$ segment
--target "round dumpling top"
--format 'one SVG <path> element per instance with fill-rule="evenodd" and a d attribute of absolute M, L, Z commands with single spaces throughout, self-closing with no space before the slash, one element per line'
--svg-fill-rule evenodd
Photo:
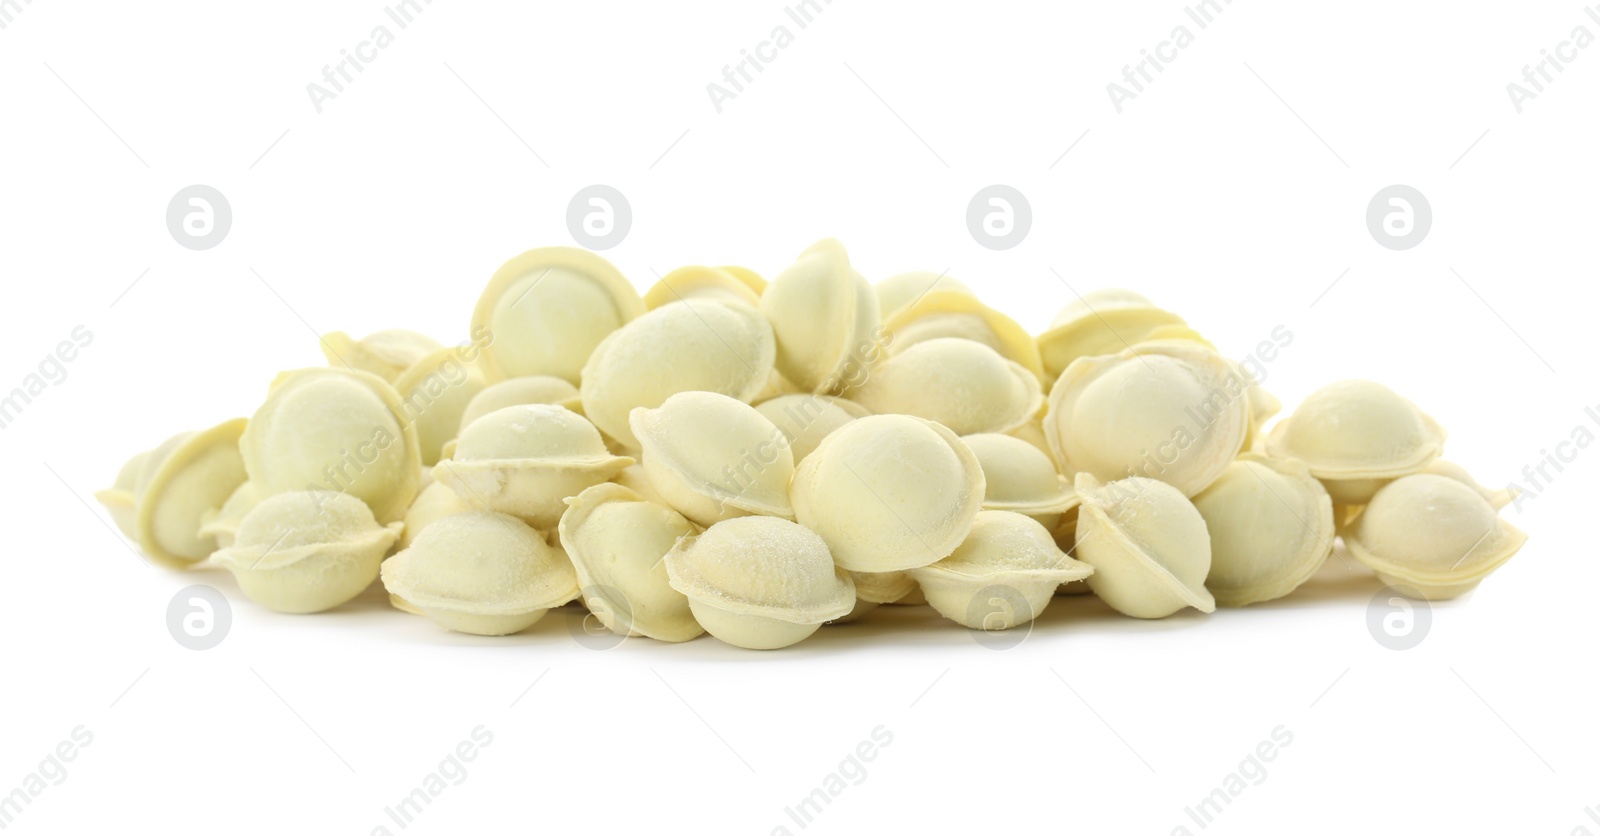
<path fill-rule="evenodd" d="M 421 533 L 409 547 L 383 563 L 382 576 L 386 588 L 417 608 L 481 615 L 515 615 L 554 607 L 574 599 L 578 595 L 577 577 L 570 563 L 548 545 L 537 531 L 515 517 L 491 511 L 471 511 L 437 520 Z"/>
<path fill-rule="evenodd" d="M 984 508 L 1037 515 L 1063 512 L 1077 504 L 1077 497 L 1058 473 L 1053 462 L 1045 453 L 1026 441 L 1007 434 L 981 433 L 962 437 L 980 462 L 986 481 Z"/>
<path fill-rule="evenodd" d="M 1304 461 L 1320 479 L 1354 479 L 1389 478 L 1415 472 L 1440 455 L 1445 437 L 1444 429 L 1405 398 L 1379 383 L 1363 380 L 1349 380 L 1332 383 L 1313 393 L 1289 416 L 1275 425 L 1266 440 L 1266 449 L 1271 455 Z"/>
<path fill-rule="evenodd" d="M 704 525 L 744 512 L 790 517 L 794 514 L 787 491 L 795 466 L 786 438 L 776 426 L 753 407 L 733 398 L 712 392 L 692 391 L 675 394 L 655 409 L 637 408 L 631 415 L 631 428 L 643 447 L 643 465 L 654 486 L 675 508 Z"/>
<path fill-rule="evenodd" d="M 653 502 L 620 485 L 603 482 L 567 500 L 568 509 L 560 520 L 559 537 L 577 572 L 585 604 L 608 629 L 621 635 L 643 635 L 665 641 L 685 641 L 704 632 L 691 613 L 686 596 L 671 587 L 662 558 L 682 538 L 694 535 L 697 530 L 685 517 L 666 506 Z"/>
<path fill-rule="evenodd" d="M 1006 358 L 1022 366 L 1042 380 L 1043 372 L 1037 343 L 1031 335 L 1010 317 L 986 305 L 967 291 L 935 289 L 906 304 L 892 314 L 886 311 L 883 326 L 886 349 L 892 355 L 927 340 L 949 337 L 968 339 L 984 344 Z"/>
<path fill-rule="evenodd" d="M 798 467 L 790 492 L 797 520 L 818 533 L 827 543 L 839 565 L 851 571 L 880 572 L 899 571 L 929 564 L 949 554 L 966 536 L 983 501 L 986 481 L 976 456 L 953 432 L 937 423 L 906 415 L 875 415 L 853 421 L 828 436 Z"/>
<path fill-rule="evenodd" d="M 423 357 L 402 373 L 394 382 L 405 415 L 416 428 L 421 451 L 421 462 L 424 467 L 430 467 L 438 462 L 444 445 L 456 436 L 461 423 L 461 417 L 468 404 L 485 386 L 482 376 L 475 367 L 463 361 L 461 349 L 444 347 Z"/>
<path fill-rule="evenodd" d="M 727 268 L 711 267 L 697 265 L 678 268 L 661 277 L 655 285 L 643 295 L 646 308 L 652 310 L 673 302 L 691 298 L 742 303 L 753 307 L 758 305 L 765 282 L 755 285 L 748 281 L 747 277 Z"/>
<path fill-rule="evenodd" d="M 239 441 L 246 472 L 263 496 L 311 487 L 347 492 L 367 504 L 382 524 L 401 519 L 421 485 L 421 455 L 418 435 L 392 385 L 372 374 L 344 369 L 312 368 L 282 373 L 274 382 L 264 403 L 251 418 Z"/>
<path fill-rule="evenodd" d="M 582 416 L 560 406 L 551 404 L 522 404 L 499 409 L 480 418 L 467 427 L 455 444 L 453 459 L 460 461 L 530 461 L 549 465 L 598 466 L 614 463 L 618 459 L 609 453 L 598 430 Z"/>
<path fill-rule="evenodd" d="M 972 291 L 962 282 L 944 273 L 920 272 L 900 273 L 881 280 L 874 287 L 881 316 L 886 322 L 903 308 L 934 292 L 958 293 L 973 296 Z"/>
<path fill-rule="evenodd" d="M 552 375 L 576 384 L 587 359 L 604 338 L 645 311 L 637 291 L 609 261 L 587 250 L 570 247 L 551 247 L 531 250 L 513 258 L 497 270 L 478 301 L 472 320 L 472 332 L 493 335 L 480 355 L 483 371 L 490 382 L 533 375 Z"/>
<path fill-rule="evenodd" d="M 1214 351 L 1188 341 L 1158 341 L 1136 346 L 1113 355 L 1081 358 L 1064 372 L 1051 392 L 1049 408 L 1043 424 L 1048 442 L 1068 479 L 1087 472 L 1101 482 L 1136 476 L 1162 480 L 1191 497 L 1211 483 L 1241 451 L 1250 425 L 1249 381 L 1237 373 L 1233 365 Z"/>
<path fill-rule="evenodd" d="M 690 299 L 658 307 L 610 335 L 594 352 L 582 372 L 581 394 L 584 412 L 601 430 L 630 450 L 640 446 L 629 425 L 629 414 L 637 407 L 656 408 L 676 393 L 695 390 L 716 392 L 748 403 L 767 385 L 773 367 L 775 347 L 772 328 L 761 314 L 746 304 Z"/>
<path fill-rule="evenodd" d="M 915 344 L 878 363 L 869 377 L 850 391 L 849 397 L 872 412 L 914 415 L 941 423 L 959 435 L 988 432 L 1004 432 L 1026 423 L 1043 404 L 1039 378 L 1017 363 L 1009 361 L 984 344 L 967 339 L 944 337 Z"/>
<path fill-rule="evenodd" d="M 419 333 L 401 329 L 388 329 L 374 332 L 357 341 L 342 331 L 331 332 L 322 336 L 319 344 L 330 365 L 362 371 L 376 375 L 392 383 L 407 369 L 428 355 L 444 347 L 435 340 Z"/>
<path fill-rule="evenodd" d="M 1052 380 L 1061 375 L 1070 364 L 1079 358 L 1117 353 L 1150 339 L 1164 328 L 1186 325 L 1182 318 L 1158 307 L 1137 292 L 1121 289 L 1097 289 L 1085 294 L 1064 307 L 1037 341 L 1046 378 Z"/>
<path fill-rule="evenodd" d="M 1403 583 L 1417 588 L 1428 598 L 1448 598 L 1466 591 L 1512 557 L 1526 541 L 1526 535 L 1500 518 L 1492 504 L 1474 488 L 1452 478 L 1431 474 L 1403 476 L 1380 489 L 1353 523 L 1345 538 L 1352 554 L 1387 581 Z"/>
<path fill-rule="evenodd" d="M 1191 502 L 1175 488 L 1164 482 L 1142 477 L 1132 477 L 1102 484 L 1087 472 L 1077 478 L 1075 489 L 1082 498 L 1077 525 L 1077 557 L 1096 568 L 1089 580 L 1091 590 L 1115 610 L 1138 618 L 1163 618 L 1189 605 L 1206 613 L 1215 610 L 1214 598 L 1204 585 L 1211 565 L 1210 539 L 1205 520 Z"/>
<path fill-rule="evenodd" d="M 788 441 L 794 461 L 798 463 L 817 448 L 828 435 L 848 423 L 871 414 L 868 409 L 852 401 L 832 396 L 806 393 L 790 393 L 768 399 L 756 405 L 756 409 L 779 429 Z"/>
<path fill-rule="evenodd" d="M 794 263 L 777 276 L 762 295 L 760 309 L 770 322 L 776 339 L 776 368 L 803 391 L 835 393 L 847 387 L 852 379 L 871 364 L 877 354 L 879 313 L 877 297 L 870 284 L 851 266 L 843 245 L 833 239 L 823 239 L 804 251 Z"/>
<path fill-rule="evenodd" d="M 1212 562 L 1206 584 L 1220 606 L 1242 606 L 1286 596 L 1312 576 L 1332 550 L 1335 531 L 1333 504 L 1326 490 L 1301 462 L 1245 453 L 1225 470 L 1222 476 L 1192 500 L 1207 526 L 1211 544 Z"/>
<path fill-rule="evenodd" d="M 816 624 L 842 616 L 854 608 L 854 586 L 847 574 L 836 566 L 826 543 L 816 534 L 801 525 L 775 517 L 753 516 L 720 521 L 698 536 L 682 538 L 665 559 L 672 586 L 692 599 L 735 613 L 762 616 L 797 624 Z"/>
<path fill-rule="evenodd" d="M 581 408 L 578 388 L 565 379 L 544 375 L 535 375 L 504 380 L 487 386 L 471 398 L 462 413 L 457 430 L 457 435 L 478 418 L 508 406 L 531 404 L 554 404 L 576 411 Z"/>
<path fill-rule="evenodd" d="M 1068 556 L 1057 546 L 1049 531 L 1032 518 L 1010 511 L 985 510 L 979 512 L 967 537 L 949 556 L 931 565 L 911 570 L 913 578 L 925 573 L 941 575 L 946 580 L 959 579 L 975 583 L 1013 583 L 1042 582 L 1057 584 L 1088 578 L 1093 572 L 1093 567 Z"/>

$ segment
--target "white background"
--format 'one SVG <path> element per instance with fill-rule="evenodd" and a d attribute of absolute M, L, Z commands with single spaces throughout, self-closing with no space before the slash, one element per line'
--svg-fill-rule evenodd
<path fill-rule="evenodd" d="M 387 20 L 377 3 L 75 3 L 35 0 L 0 29 L 0 178 L 2 391 L 17 385 L 78 324 L 95 340 L 1 435 L 7 552 L 0 661 L 0 793 L 9 792 L 80 724 L 94 740 L 10 827 L 16 832 L 368 832 L 456 746 L 481 724 L 494 740 L 408 832 L 801 832 L 786 814 L 880 725 L 894 739 L 806 830 L 819 833 L 993 830 L 1170 833 L 1244 758 L 1281 725 L 1294 739 L 1210 826 L 1209 832 L 1600 832 L 1594 701 L 1595 492 L 1600 450 L 1585 450 L 1542 492 L 1506 515 L 1532 535 L 1524 551 L 1467 599 L 1433 607 L 1431 631 L 1416 650 L 1385 650 L 1366 628 L 1376 581 L 1333 560 L 1314 584 L 1270 605 L 1148 622 L 1119 618 L 1091 599 L 1059 599 L 1017 648 L 993 651 L 925 610 L 888 610 L 777 653 L 739 652 L 708 637 L 682 646 L 634 640 L 603 653 L 576 644 L 565 612 L 514 638 L 466 638 L 388 609 L 378 595 L 318 617 L 273 615 L 243 599 L 225 571 L 178 573 L 143 566 L 90 499 L 128 456 L 177 431 L 252 412 L 277 370 L 322 363 L 314 331 L 408 327 L 457 342 L 483 283 L 502 261 L 529 247 L 570 243 L 565 207 L 577 188 L 599 182 L 621 189 L 635 212 L 627 240 L 606 254 L 642 289 L 679 264 L 735 262 L 772 276 L 815 238 L 837 235 L 872 281 L 905 270 L 948 270 L 1036 333 L 1077 291 L 1132 286 L 1179 313 L 1236 358 L 1281 324 L 1295 333 L 1265 384 L 1290 406 L 1329 380 L 1369 376 L 1407 394 L 1451 430 L 1447 453 L 1491 485 L 1517 481 L 1600 403 L 1594 370 L 1597 47 L 1586 50 L 1518 115 L 1505 87 L 1580 24 L 1600 33 L 1580 4 L 1232 4 L 1202 32 L 1176 4 L 874 4 L 837 0 L 801 31 L 776 2 L 616 6 L 436 1 L 319 114 L 305 86 Z M 206 653 L 178 647 L 164 626 L 168 599 L 189 583 L 212 584 L 234 600 L 232 633 Z M 235 214 L 228 239 L 204 253 L 179 248 L 164 227 L 168 199 L 192 182 L 221 189 Z M 1433 230 L 1417 248 L 1379 248 L 1364 225 L 1367 200 L 1392 182 L 1416 186 L 1433 205 Z M 1018 187 L 1033 206 L 1032 233 L 1010 251 L 981 248 L 964 225 L 967 200 L 992 182 Z M 796 39 L 719 115 L 705 86 L 783 23 Z M 1119 115 L 1105 87 L 1182 23 L 1196 39 Z"/>

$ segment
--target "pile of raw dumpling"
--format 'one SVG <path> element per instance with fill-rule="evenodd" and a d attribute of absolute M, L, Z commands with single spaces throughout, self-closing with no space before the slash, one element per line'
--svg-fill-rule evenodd
<path fill-rule="evenodd" d="M 577 600 L 614 633 L 679 643 L 707 632 L 735 646 L 765 649 L 794 645 L 826 624 L 858 619 L 880 604 L 924 604 L 967 628 L 997 631 L 1029 622 L 1059 593 L 1092 592 L 1120 613 L 1147 619 L 1286 596 L 1318 570 L 1341 536 L 1353 555 L 1404 594 L 1438 600 L 1463 594 L 1516 553 L 1526 536 L 1498 516 L 1509 494 L 1486 489 L 1441 457 L 1445 431 L 1410 401 L 1374 382 L 1333 382 L 1265 431 L 1279 403 L 1256 384 L 1251 365 L 1226 358 L 1179 317 L 1128 291 L 1098 291 L 1073 302 L 1037 338 L 947 276 L 912 272 L 869 285 L 836 240 L 822 240 L 769 282 L 747 268 L 692 266 L 670 272 L 642 296 L 612 264 L 585 249 L 545 248 L 523 253 L 497 270 L 474 310 L 468 339 L 449 347 L 407 330 L 322 338 L 329 365 L 281 373 L 252 417 L 177 436 L 131 459 L 99 499 L 152 560 L 180 569 L 209 561 L 229 570 L 250 599 L 280 612 L 311 613 L 343 605 L 380 579 L 394 607 L 466 634 L 505 635 L 527 629 L 551 609 Z"/>

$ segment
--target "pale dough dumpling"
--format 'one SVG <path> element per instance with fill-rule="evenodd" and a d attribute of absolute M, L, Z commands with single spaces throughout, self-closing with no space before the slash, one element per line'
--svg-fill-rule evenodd
<path fill-rule="evenodd" d="M 881 317 L 886 321 L 890 319 L 904 307 L 931 293 L 938 292 L 962 293 L 971 296 L 972 292 L 965 284 L 947 274 L 918 271 L 898 274 L 881 280 L 874 287 Z"/>
<path fill-rule="evenodd" d="M 137 540 L 136 511 L 138 482 L 141 474 L 156 450 L 152 449 L 139 452 L 126 461 L 118 473 L 112 486 L 95 492 L 95 498 L 106 508 L 114 523 L 128 538 Z"/>
<path fill-rule="evenodd" d="M 907 572 L 872 573 L 868 572 L 847 572 L 856 587 L 856 603 L 850 612 L 829 622 L 833 624 L 850 623 L 883 604 L 900 601 L 917 588 L 916 583 Z"/>
<path fill-rule="evenodd" d="M 1273 456 L 1303 460 L 1327 488 L 1335 503 L 1343 505 L 1363 505 L 1389 480 L 1419 471 L 1441 455 L 1446 434 L 1441 426 L 1412 403 L 1381 384 L 1364 380 L 1347 380 L 1331 384 L 1308 396 L 1295 412 L 1275 425 L 1265 440 L 1266 451 Z"/>
<path fill-rule="evenodd" d="M 486 332 L 491 336 L 480 357 L 485 376 L 490 382 L 533 375 L 557 376 L 575 384 L 589 356 L 605 337 L 644 312 L 644 304 L 636 290 L 611 263 L 590 251 L 569 247 L 550 247 L 528 251 L 508 261 L 494 274 L 474 310 L 472 333 Z"/>
<path fill-rule="evenodd" d="M 402 518 L 420 487 L 420 446 L 415 427 L 408 421 L 398 395 L 392 385 L 370 373 L 332 368 L 312 368 L 283 373 L 274 381 L 266 400 L 250 420 L 239 442 L 247 474 L 262 496 L 310 488 L 343 491 L 364 502 L 382 524 Z"/>
<path fill-rule="evenodd" d="M 772 373 L 775 349 L 772 329 L 758 311 L 744 304 L 692 299 L 668 304 L 649 312 L 608 337 L 596 348 L 582 372 L 581 395 L 585 415 L 605 433 L 632 451 L 640 446 L 629 425 L 629 414 L 635 407 L 656 408 L 677 392 L 710 390 L 748 403 L 763 389 Z"/>
<path fill-rule="evenodd" d="M 421 466 L 430 467 L 438 462 L 443 444 L 456 437 L 464 412 L 469 402 L 485 388 L 485 382 L 477 369 L 461 361 L 459 349 L 446 348 L 430 353 L 416 362 L 395 380 L 394 386 L 401 399 L 404 414 L 416 428 L 421 451 Z"/>
<path fill-rule="evenodd" d="M 1118 353 L 1152 338 L 1153 333 L 1172 326 L 1185 327 L 1185 321 L 1177 315 L 1161 309 L 1136 292 L 1118 289 L 1096 289 L 1068 304 L 1060 311 L 1048 330 L 1038 337 L 1037 341 L 1047 381 L 1056 379 L 1078 358 Z M 1167 331 L 1163 336 L 1172 337 L 1175 332 Z"/>
<path fill-rule="evenodd" d="M 446 483 L 435 480 L 420 492 L 404 517 L 404 528 L 399 544 L 400 549 L 408 548 L 420 533 L 433 523 L 441 519 L 474 510 L 474 506 L 465 501 Z M 487 510 L 481 506 L 475 510 Z"/>
<path fill-rule="evenodd" d="M 199 533 L 203 536 L 214 537 L 219 548 L 224 548 L 232 545 L 244 516 L 265 498 L 260 490 L 247 480 L 240 484 L 219 508 L 202 515 Z"/>
<path fill-rule="evenodd" d="M 953 432 L 937 423 L 906 415 L 876 415 L 855 420 L 826 437 L 818 449 L 800 463 L 791 487 L 791 499 L 797 521 L 820 534 L 840 566 L 851 571 L 872 572 L 901 571 L 932 563 L 950 554 L 968 533 L 984 498 L 985 480 L 977 457 Z"/>
<path fill-rule="evenodd" d="M 559 405 L 581 414 L 581 400 L 577 387 L 564 379 L 551 376 L 538 375 L 504 380 L 487 386 L 472 397 L 461 414 L 456 435 L 478 418 L 505 407 L 528 404 L 550 404 Z"/>
<path fill-rule="evenodd" d="M 1351 525 L 1345 538 L 1352 555 L 1377 573 L 1386 584 L 1411 588 L 1429 600 L 1452 599 L 1475 588 L 1480 581 L 1513 557 L 1526 540 L 1526 534 L 1500 518 L 1491 502 L 1471 486 L 1450 477 L 1432 474 L 1418 474 L 1401 477 L 1381 488 Z"/>
<path fill-rule="evenodd" d="M 926 340 L 942 338 L 960 338 L 979 342 L 1026 369 L 1042 382 L 1043 372 L 1037 343 L 1031 335 L 1010 317 L 985 305 L 969 292 L 953 290 L 934 290 L 907 304 L 891 315 L 886 314 L 883 324 L 885 350 L 892 356 Z"/>
<path fill-rule="evenodd" d="M 238 442 L 247 422 L 243 418 L 231 420 L 203 431 L 185 433 L 172 437 L 156 448 L 134 457 L 119 473 L 115 487 L 96 494 L 122 528 L 152 560 L 172 568 L 185 568 L 208 557 L 219 545 L 213 534 L 200 530 L 247 478 Z"/>
<path fill-rule="evenodd" d="M 686 595 L 695 618 L 708 632 L 727 643 L 750 649 L 773 649 L 791 645 L 814 633 L 821 624 L 848 614 L 856 602 L 853 581 L 834 562 L 823 539 L 801 525 L 775 517 L 753 516 L 721 521 L 699 535 L 681 538 L 664 559 L 671 587 Z"/>
<path fill-rule="evenodd" d="M 1064 512 L 1078 504 L 1078 498 L 1057 471 L 1050 457 L 1026 441 L 1005 434 L 981 433 L 961 437 L 979 460 L 985 476 L 986 486 L 983 509 L 1010 511 L 1030 516 L 1051 532 L 1058 527 Z"/>
<path fill-rule="evenodd" d="M 1083 358 L 1073 363 L 1054 385 L 1043 426 L 1048 441 L 1067 479 L 1086 471 L 1102 482 L 1133 476 L 1158 479 L 1173 485 L 1190 497 L 1214 481 L 1242 449 L 1250 425 L 1249 382 L 1235 373 L 1233 365 L 1214 351 L 1188 341 L 1160 341 L 1143 344 L 1116 354 Z"/>
<path fill-rule="evenodd" d="M 243 592 L 255 602 L 284 613 L 320 612 L 347 602 L 367 588 L 377 577 L 383 556 L 399 537 L 402 524 L 379 525 L 368 506 L 348 494 L 316 490 L 284 492 L 266 498 L 246 515 L 240 524 L 234 546 L 215 552 L 215 562 L 233 572 Z"/>
<path fill-rule="evenodd" d="M 983 343 L 960 338 L 944 337 L 917 343 L 879 362 L 866 379 L 848 393 L 850 398 L 875 413 L 915 415 L 942 424 L 959 435 L 1008 431 L 1028 422 L 1038 411 L 1043 401 L 1038 377 L 1017 363 L 1007 360 Z"/>
<path fill-rule="evenodd" d="M 458 439 L 451 458 L 440 462 L 434 469 L 435 478 L 452 488 L 467 505 L 517 516 L 539 529 L 553 529 L 566 507 L 563 500 L 595 484 L 607 481 L 633 462 L 632 458 L 611 456 L 597 430 L 585 418 L 557 405 L 528 404 L 503 408 L 474 421 Z"/>
<path fill-rule="evenodd" d="M 1212 561 L 1206 584 L 1220 606 L 1238 607 L 1279 598 L 1293 591 L 1313 575 L 1332 550 L 1335 532 L 1333 506 L 1326 491 L 1301 462 L 1246 453 L 1228 467 L 1217 481 L 1192 499 L 1204 520 L 1210 537 Z"/>
<path fill-rule="evenodd" d="M 844 246 L 834 239 L 823 239 L 804 251 L 794 264 L 780 273 L 762 295 L 760 309 L 771 323 L 777 342 L 776 364 L 778 371 L 806 392 L 836 393 L 849 387 L 877 358 L 879 341 L 876 331 L 879 320 L 877 297 L 871 285 L 850 265 Z"/>
<path fill-rule="evenodd" d="M 793 518 L 787 490 L 796 466 L 784 434 L 751 405 L 714 392 L 691 391 L 674 394 L 656 409 L 636 408 L 631 415 L 631 429 L 642 445 L 642 464 L 652 486 L 678 511 L 702 526 L 751 513 Z"/>
<path fill-rule="evenodd" d="M 1077 523 L 1076 556 L 1096 569 L 1089 579 L 1090 589 L 1116 611 L 1136 618 L 1163 618 L 1189 606 L 1208 613 L 1215 609 L 1215 600 L 1204 584 L 1211 565 L 1211 547 L 1206 522 L 1187 497 L 1167 483 L 1137 476 L 1102 484 L 1086 472 L 1078 476 L 1075 487 L 1082 500 Z"/>
<path fill-rule="evenodd" d="M 667 642 L 688 641 L 704 632 L 694 618 L 685 595 L 671 587 L 662 557 L 681 539 L 698 533 L 688 520 L 669 507 L 649 501 L 619 484 L 599 484 L 566 501 L 569 507 L 559 523 L 559 538 L 576 570 L 584 604 L 608 630 L 623 636 L 645 636 Z"/>
<path fill-rule="evenodd" d="M 663 276 L 643 297 L 646 308 L 652 310 L 673 302 L 691 298 L 743 303 L 753 307 L 758 305 L 765 283 L 752 273 L 738 273 L 730 269 L 695 265 L 676 269 Z"/>
<path fill-rule="evenodd" d="M 319 344 L 331 367 L 352 369 L 375 374 L 392 384 L 406 369 L 443 346 L 434 339 L 412 331 L 400 329 L 390 329 L 374 332 L 357 341 L 342 331 L 331 332 L 322 336 Z"/>
<path fill-rule="evenodd" d="M 448 630 L 495 637 L 520 632 L 536 623 L 551 609 L 573 600 L 578 594 L 577 576 L 565 556 L 550 547 L 539 533 L 514 517 L 489 511 L 473 511 L 444 518 L 432 524 L 407 548 L 383 563 L 381 573 L 383 584 L 400 605 L 409 606 Z"/>
<path fill-rule="evenodd" d="M 1031 621 L 1041 613 L 1061 584 L 1088 578 L 1094 573 L 1094 567 L 1069 557 L 1058 548 L 1049 531 L 1030 517 L 1009 511 L 987 510 L 979 512 L 968 536 L 951 555 L 925 567 L 909 570 L 929 603 L 940 615 L 974 630 L 1005 630 Z"/>
<path fill-rule="evenodd" d="M 852 401 L 832 396 L 806 393 L 780 395 L 758 403 L 756 409 L 776 425 L 788 440 L 794 460 L 797 464 L 817 448 L 827 435 L 852 421 L 872 414 L 868 409 Z"/>
<path fill-rule="evenodd" d="M 1453 479 L 1471 487 L 1486 499 L 1497 510 L 1514 501 L 1519 493 L 1511 488 L 1497 490 L 1486 487 L 1478 483 L 1463 466 L 1437 458 L 1419 472 L 1443 476 Z"/>

